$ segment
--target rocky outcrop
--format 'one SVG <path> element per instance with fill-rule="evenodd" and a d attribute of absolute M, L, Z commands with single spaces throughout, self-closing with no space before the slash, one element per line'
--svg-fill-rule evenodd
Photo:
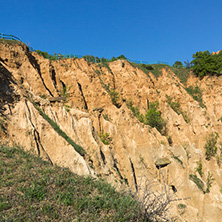
<path fill-rule="evenodd" d="M 37 154 L 54 164 L 69 167 L 72 171 L 81 175 L 91 175 L 97 177 L 102 177 L 113 183 L 120 181 L 136 189 L 143 183 L 144 178 L 160 180 L 160 169 L 169 190 L 173 185 L 177 190 L 176 194 L 178 198 L 192 197 L 176 203 L 172 211 L 180 220 L 195 221 L 217 221 L 222 215 L 222 179 L 222 175 L 220 158 L 222 147 L 222 76 L 213 76 L 205 77 L 201 80 L 191 75 L 185 86 L 181 81 L 169 68 L 162 69 L 162 73 L 157 79 L 152 73 L 146 74 L 141 69 L 133 67 L 130 63 L 124 60 L 119 60 L 108 64 L 108 68 L 101 64 L 95 64 L 89 63 L 83 59 L 67 59 L 55 61 L 50 61 L 29 50 L 24 44 L 11 45 L 0 43 L 0 107 L 1 121 L 7 122 L 4 126 L 4 133 L 6 130 L 8 135 L 1 133 L 2 139 L 19 144 L 26 149 L 31 149 Z M 127 105 L 129 100 L 138 108 L 142 114 L 146 112 L 151 102 L 158 101 L 161 113 L 166 122 L 167 134 L 162 136 L 156 129 L 142 123 L 135 117 Z M 205 160 L 205 147 L 207 135 L 217 132 L 219 136 L 217 146 L 217 157 L 212 157 L 210 161 Z M 195 175 L 203 181 L 203 190 L 207 189 L 208 171 L 212 174 L 214 179 L 209 193 L 205 193 L 198 188 L 194 181 L 189 179 L 189 175 Z M 173 109 L 167 101 L 168 97 L 179 103 L 187 118 Z M 85 157 L 79 154 L 70 142 L 70 140 L 82 147 L 86 153 Z M 196 170 L 200 160 L 202 164 L 202 178 Z M 167 160 L 162 168 L 155 165 L 161 166 L 159 160 Z M 36 107 L 42 110 L 46 116 L 44 118 Z M 118 106 L 113 105 L 114 98 L 118 102 Z M 61 130 L 56 132 L 56 127 Z M 180 204 L 187 206 L 182 208 Z M 47 121 L 48 117 L 51 122 Z"/>

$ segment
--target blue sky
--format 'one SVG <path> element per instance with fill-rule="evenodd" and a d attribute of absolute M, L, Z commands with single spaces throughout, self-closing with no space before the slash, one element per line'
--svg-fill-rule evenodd
<path fill-rule="evenodd" d="M 177 60 L 181 61 L 192 60 L 192 54 L 198 51 L 210 50 L 210 52 L 222 49 L 222 0 L 126 0 L 49 0 L 0 0 L 0 10 L 1 14 L 0 25 L 0 33 L 8 34 L 12 34 L 21 38 L 24 43 L 29 44 L 34 48 L 51 53 L 90 55 L 109 58 L 118 56 L 122 54 L 131 59 L 153 62 L 158 60 L 168 62 L 172 64 Z"/>

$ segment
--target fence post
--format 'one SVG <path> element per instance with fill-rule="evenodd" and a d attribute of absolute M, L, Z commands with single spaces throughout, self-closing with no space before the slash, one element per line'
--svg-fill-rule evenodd
<path fill-rule="evenodd" d="M 3 39 L 3 33 L 1 33 L 1 39 Z"/>
<path fill-rule="evenodd" d="M 13 40 L 13 38 L 11 34 L 10 37 L 11 35 L 11 40 Z"/>

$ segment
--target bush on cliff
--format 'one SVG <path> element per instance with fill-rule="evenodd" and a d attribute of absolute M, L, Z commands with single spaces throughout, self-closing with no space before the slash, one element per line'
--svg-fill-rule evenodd
<path fill-rule="evenodd" d="M 151 127 L 155 127 L 159 132 L 163 134 L 164 133 L 164 129 L 166 125 L 166 123 L 162 117 L 161 118 L 161 113 L 158 109 L 159 107 L 159 103 L 157 102 L 152 102 L 154 103 L 150 103 L 150 106 L 146 114 L 145 115 L 145 121 L 144 123 L 151 126 Z"/>

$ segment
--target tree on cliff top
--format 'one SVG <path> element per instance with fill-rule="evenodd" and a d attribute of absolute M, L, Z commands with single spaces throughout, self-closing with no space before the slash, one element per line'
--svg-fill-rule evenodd
<path fill-rule="evenodd" d="M 216 54 L 212 55 L 208 50 L 203 52 L 200 51 L 193 55 L 194 60 L 190 63 L 192 63 L 192 67 L 191 68 L 197 76 L 202 77 L 203 77 L 207 75 L 219 74 L 220 76 L 222 73 L 222 55 L 220 54 Z"/>

